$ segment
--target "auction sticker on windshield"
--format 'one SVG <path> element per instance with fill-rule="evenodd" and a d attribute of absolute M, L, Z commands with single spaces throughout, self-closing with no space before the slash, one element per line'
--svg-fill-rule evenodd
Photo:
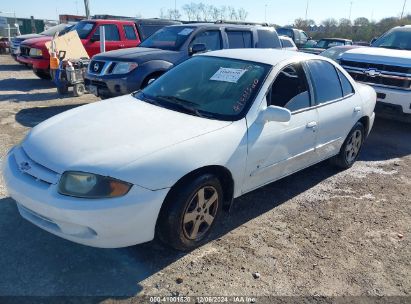
<path fill-rule="evenodd" d="M 210 79 L 210 80 L 227 82 L 236 83 L 247 70 L 241 69 L 226 68 L 220 67 L 220 68 Z"/>

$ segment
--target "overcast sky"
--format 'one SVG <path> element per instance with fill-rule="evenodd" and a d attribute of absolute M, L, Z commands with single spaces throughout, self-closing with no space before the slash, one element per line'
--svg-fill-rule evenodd
<path fill-rule="evenodd" d="M 364 17 L 376 20 L 386 17 L 399 16 L 405 0 L 287 0 L 206 0 L 200 1 L 168 0 L 90 0 L 91 14 L 108 14 L 130 16 L 140 14 L 144 17 L 158 17 L 162 8 L 166 10 L 174 7 L 176 1 L 177 8 L 181 8 L 184 4 L 192 2 L 201 2 L 217 6 L 230 5 L 238 8 L 243 7 L 248 13 L 247 21 L 261 22 L 265 21 L 282 25 L 291 23 L 297 18 L 305 18 L 306 7 L 308 2 L 308 18 L 313 19 L 318 22 L 331 17 L 338 19 L 343 18 L 348 18 L 350 14 L 350 7 L 352 2 L 352 9 L 351 18 Z M 28 17 L 32 15 L 36 18 L 43 19 L 57 19 L 58 14 L 84 14 L 84 7 L 83 0 L 42 0 L 38 1 L 26 0 L 14 0 L 10 1 L 2 1 L 0 12 L 15 12 L 18 17 Z M 411 1 L 409 0 L 405 8 L 406 13 L 411 13 Z M 2 13 L 3 16 L 9 16 Z"/>

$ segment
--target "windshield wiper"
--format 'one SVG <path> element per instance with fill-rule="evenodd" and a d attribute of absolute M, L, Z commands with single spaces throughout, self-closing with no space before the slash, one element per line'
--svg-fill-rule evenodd
<path fill-rule="evenodd" d="M 186 104 L 197 105 L 196 103 L 174 96 L 164 96 L 160 95 L 155 97 L 161 100 L 164 100 L 174 107 L 181 109 L 191 114 L 196 114 L 194 115 L 198 116 L 203 118 L 208 116 L 201 113 L 200 112 L 200 111 L 193 106 L 186 105 Z"/>

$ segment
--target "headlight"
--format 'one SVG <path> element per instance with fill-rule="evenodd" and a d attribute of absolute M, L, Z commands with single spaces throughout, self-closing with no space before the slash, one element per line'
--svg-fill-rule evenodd
<path fill-rule="evenodd" d="M 112 72 L 112 74 L 126 74 L 138 67 L 138 64 L 133 62 L 117 62 Z"/>
<path fill-rule="evenodd" d="M 35 48 L 31 48 L 29 52 L 29 56 L 36 57 L 41 57 L 42 55 L 42 50 L 40 49 Z"/>
<path fill-rule="evenodd" d="M 59 193 L 64 195 L 85 198 L 110 198 L 122 196 L 128 193 L 128 192 L 132 186 L 132 184 L 111 178 L 95 174 L 80 172 L 73 172 L 65 172 L 60 179 L 59 187 Z"/>

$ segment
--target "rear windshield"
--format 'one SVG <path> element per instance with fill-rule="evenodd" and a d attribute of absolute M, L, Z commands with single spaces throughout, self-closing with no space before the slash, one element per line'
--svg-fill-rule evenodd
<path fill-rule="evenodd" d="M 78 34 L 80 39 L 86 39 L 90 33 L 93 29 L 95 25 L 95 23 L 93 22 L 86 21 L 82 21 L 78 23 L 71 29 L 71 31 L 76 30 Z"/>
<path fill-rule="evenodd" d="M 180 48 L 185 42 L 194 30 L 194 27 L 184 26 L 172 26 L 170 27 L 165 27 L 159 30 L 149 37 L 144 42 L 140 44 L 140 47 L 157 48 L 167 50 L 171 50 L 175 51 L 180 49 Z"/>
<path fill-rule="evenodd" d="M 54 26 L 40 33 L 41 35 L 50 36 L 55 36 L 53 35 L 57 32 L 61 32 L 66 29 L 69 25 L 67 24 L 61 24 Z"/>
<path fill-rule="evenodd" d="M 163 25 L 155 24 L 140 24 L 139 27 L 139 32 L 141 36 L 141 40 L 145 40 L 146 39 L 159 30 L 164 27 Z"/>

